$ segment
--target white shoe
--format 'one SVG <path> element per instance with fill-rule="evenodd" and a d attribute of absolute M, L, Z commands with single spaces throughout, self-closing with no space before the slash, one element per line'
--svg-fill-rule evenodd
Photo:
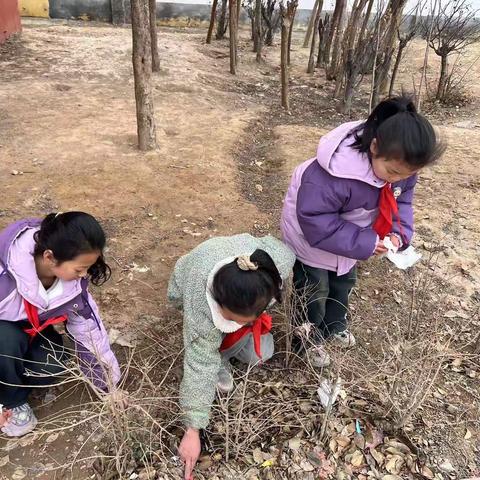
<path fill-rule="evenodd" d="M 9 437 L 20 437 L 29 433 L 34 430 L 38 422 L 33 411 L 28 403 L 22 405 L 11 409 L 6 410 L 7 414 L 7 419 L 1 428 L 2 432 Z"/>
<path fill-rule="evenodd" d="M 220 391 L 224 393 L 228 393 L 232 391 L 234 386 L 233 377 L 231 373 L 229 363 L 222 363 L 221 367 L 218 373 L 217 387 Z"/>
<path fill-rule="evenodd" d="M 306 352 L 307 358 L 311 363 L 313 367 L 318 368 L 323 368 L 329 366 L 331 362 L 330 357 L 328 353 L 323 346 L 320 345 L 309 348 Z"/>
<path fill-rule="evenodd" d="M 346 348 L 352 347 L 356 344 L 356 340 L 353 334 L 347 329 L 343 331 L 332 335 L 331 339 L 333 343 L 341 347 Z"/>

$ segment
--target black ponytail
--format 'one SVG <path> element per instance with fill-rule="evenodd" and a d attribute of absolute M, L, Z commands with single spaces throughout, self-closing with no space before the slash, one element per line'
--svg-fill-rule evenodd
<path fill-rule="evenodd" d="M 250 256 L 250 261 L 257 266 L 257 270 L 244 271 L 238 267 L 237 259 L 221 267 L 214 277 L 211 289 L 212 296 L 218 304 L 236 314 L 246 316 L 258 316 L 265 310 L 272 299 L 280 303 L 282 299 L 282 280 L 279 272 L 274 262 L 268 253 L 258 248 Z"/>
<path fill-rule="evenodd" d="M 51 250 L 55 258 L 60 264 L 66 261 L 72 260 L 80 254 L 99 251 L 100 255 L 95 263 L 87 270 L 91 281 L 95 285 L 101 285 L 111 277 L 111 270 L 104 260 L 103 252 L 106 242 L 104 231 L 95 218 L 87 213 L 79 212 L 67 212 L 65 213 L 52 213 L 46 216 L 40 225 L 40 230 L 36 232 L 34 237 L 35 243 L 34 256 L 40 256 L 47 250 Z"/>
<path fill-rule="evenodd" d="M 411 98 L 403 96 L 386 99 L 379 103 L 372 112 L 365 123 L 361 125 L 354 131 L 355 139 L 352 147 L 363 153 L 370 154 L 370 146 L 376 138 L 378 155 L 387 159 L 397 159 L 405 161 L 414 171 L 433 163 L 440 158 L 445 149 L 444 145 L 440 142 L 434 129 L 429 121 L 418 112 Z"/>

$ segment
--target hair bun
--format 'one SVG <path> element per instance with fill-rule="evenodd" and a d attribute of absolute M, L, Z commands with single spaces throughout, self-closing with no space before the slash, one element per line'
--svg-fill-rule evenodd
<path fill-rule="evenodd" d="M 254 271 L 258 270 L 258 264 L 251 261 L 250 256 L 248 255 L 242 255 L 242 256 L 237 257 L 236 262 L 239 268 L 244 271 Z"/>

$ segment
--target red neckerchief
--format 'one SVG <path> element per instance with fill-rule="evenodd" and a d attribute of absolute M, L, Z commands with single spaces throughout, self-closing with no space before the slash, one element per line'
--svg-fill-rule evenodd
<path fill-rule="evenodd" d="M 373 225 L 373 229 L 378 233 L 380 239 L 383 240 L 386 236 L 392 232 L 393 222 L 393 216 L 395 215 L 403 241 L 406 243 L 400 221 L 397 201 L 393 193 L 390 183 L 386 183 L 382 188 L 380 192 L 378 208 L 379 212 L 378 216 Z"/>
<path fill-rule="evenodd" d="M 272 327 L 272 317 L 264 312 L 256 319 L 252 325 L 246 325 L 234 332 L 227 334 L 224 338 L 220 347 L 221 352 L 230 348 L 242 338 L 249 333 L 252 333 L 254 344 L 254 348 L 256 353 L 259 358 L 262 358 L 261 351 L 261 336 L 269 332 Z"/>
<path fill-rule="evenodd" d="M 24 305 L 26 312 L 28 320 L 33 327 L 24 329 L 24 332 L 30 336 L 30 341 L 32 341 L 35 336 L 49 326 L 63 322 L 67 321 L 67 315 L 64 315 L 57 317 L 50 318 L 48 319 L 40 325 L 40 322 L 38 314 L 38 309 L 33 305 L 24 299 Z"/>

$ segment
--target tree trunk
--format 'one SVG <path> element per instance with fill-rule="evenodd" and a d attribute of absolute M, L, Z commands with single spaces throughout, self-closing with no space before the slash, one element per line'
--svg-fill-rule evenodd
<path fill-rule="evenodd" d="M 309 59 L 307 69 L 307 73 L 314 74 L 315 62 L 316 44 L 319 27 L 319 24 L 323 7 L 323 0 L 320 0 L 317 6 L 316 16 L 314 22 L 313 32 L 311 40 L 311 45 Z"/>
<path fill-rule="evenodd" d="M 314 4 L 314 7 L 311 13 L 305 37 L 304 39 L 303 48 L 308 48 L 310 41 L 311 36 L 317 15 L 317 12 L 320 0 L 316 0 Z"/>
<path fill-rule="evenodd" d="M 157 35 L 156 14 L 156 0 L 149 0 L 149 6 L 150 26 L 151 38 L 152 60 L 152 72 L 160 72 L 160 61 L 158 47 Z"/>
<path fill-rule="evenodd" d="M 218 40 L 225 38 L 226 26 L 227 4 L 228 0 L 222 0 L 221 10 L 217 25 L 216 38 Z"/>
<path fill-rule="evenodd" d="M 395 36 L 400 23 L 405 5 L 408 0 L 390 0 L 387 9 L 380 22 L 381 44 L 377 57 L 377 64 L 375 74 L 375 80 L 373 84 L 372 99 L 372 107 L 378 104 L 380 96 L 385 91 L 382 89 L 386 88 L 389 72 L 394 51 Z"/>
<path fill-rule="evenodd" d="M 256 61 L 261 63 L 262 59 L 263 40 L 262 23 L 262 0 L 255 0 L 255 35 L 257 40 L 256 47 Z"/>
<path fill-rule="evenodd" d="M 215 22 L 217 6 L 218 4 L 218 0 L 213 0 L 213 2 L 211 10 L 210 22 L 208 31 L 206 41 L 207 44 L 211 44 L 214 26 Z"/>
<path fill-rule="evenodd" d="M 131 0 L 132 34 L 132 41 L 133 45 L 132 56 L 134 75 L 137 121 L 138 144 L 141 151 L 156 149 L 156 132 L 151 79 L 152 65 L 152 55 L 150 25 L 149 4 L 148 0 Z"/>
<path fill-rule="evenodd" d="M 237 10 L 237 0 L 229 0 L 229 34 L 230 56 L 230 73 L 236 75 L 237 59 L 237 46 L 236 42 L 237 36 L 236 30 L 237 30 L 236 14 Z"/>
<path fill-rule="evenodd" d="M 236 45 L 238 48 L 239 40 L 239 34 L 240 28 L 239 30 L 239 25 L 241 10 L 242 0 L 236 0 L 236 13 L 235 18 L 236 24 L 236 28 L 235 32 L 236 36 Z"/>
<path fill-rule="evenodd" d="M 288 37 L 288 42 L 287 61 L 288 65 L 292 64 L 291 63 L 291 49 L 293 30 L 294 24 L 297 7 L 295 7 L 293 13 L 293 17 L 291 20 L 289 28 Z"/>
<path fill-rule="evenodd" d="M 333 43 L 333 41 L 336 35 L 337 31 L 340 27 L 341 20 L 341 16 L 344 9 L 345 0 L 336 0 L 334 10 L 331 21 L 327 40 L 325 48 L 325 53 L 324 60 L 326 65 L 330 64 L 330 53 Z"/>
<path fill-rule="evenodd" d="M 291 20 L 285 15 L 282 15 L 281 36 L 281 74 L 282 96 L 282 107 L 288 111 L 290 110 L 289 103 L 289 96 L 288 92 L 289 88 L 289 77 L 288 54 L 288 39 Z"/>
<path fill-rule="evenodd" d="M 339 10 L 337 22 L 336 23 L 335 34 L 331 41 L 332 41 L 331 46 L 333 45 L 333 49 L 331 53 L 331 57 L 329 66 L 327 70 L 326 78 L 329 80 L 335 79 L 337 73 L 338 63 L 343 35 L 343 30 L 342 26 L 343 22 L 343 17 L 345 16 L 347 3 L 346 0 L 336 0 L 335 12 L 337 9 Z"/>
<path fill-rule="evenodd" d="M 435 99 L 440 101 L 444 100 L 447 81 L 448 75 L 448 55 L 441 55 L 441 65 L 440 76 L 437 89 L 436 95 Z"/>
<path fill-rule="evenodd" d="M 391 76 L 390 85 L 388 95 L 390 97 L 392 96 L 395 84 L 396 78 L 401 61 L 403 53 L 403 49 L 407 46 L 402 43 L 400 43 L 398 49 L 397 54 Z"/>

